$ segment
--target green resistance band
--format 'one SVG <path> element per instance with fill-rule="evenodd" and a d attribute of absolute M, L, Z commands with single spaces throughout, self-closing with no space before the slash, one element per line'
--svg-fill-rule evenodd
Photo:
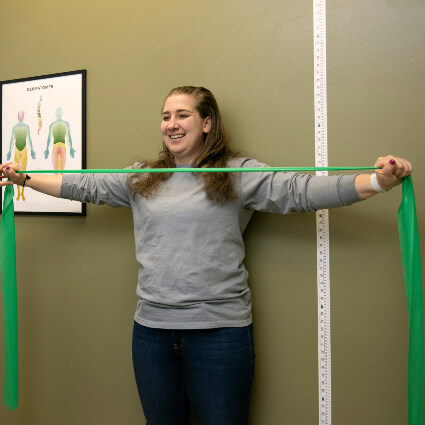
<path fill-rule="evenodd" d="M 13 202 L 14 192 L 13 186 L 10 185 L 5 187 L 3 209 L 0 221 L 0 275 L 2 286 L 4 313 L 4 365 L 5 369 L 4 378 L 4 405 L 9 407 L 9 411 L 16 409 L 18 406 L 18 334 L 17 311 L 17 294 L 16 261 L 15 226 L 14 217 L 14 206 Z"/>
<path fill-rule="evenodd" d="M 408 374 L 408 425 L 425 425 L 425 373 L 423 304 L 421 264 L 419 238 L 414 192 L 411 176 L 402 179 L 402 200 L 398 212 L 398 224 L 403 271 L 407 301 L 409 322 Z"/>
<path fill-rule="evenodd" d="M 69 174 L 88 173 L 93 174 L 102 173 L 123 173 L 127 174 L 140 173 L 153 173 L 204 172 L 300 172 L 321 171 L 364 170 L 379 169 L 379 167 L 250 167 L 245 167 L 241 168 L 162 168 L 122 169 L 96 169 L 74 170 L 43 170 L 19 171 L 16 173 L 41 174 Z"/>
<path fill-rule="evenodd" d="M 398 222 L 401 252 L 409 319 L 408 380 L 408 425 L 425 425 L 425 370 L 422 278 L 419 239 L 414 193 L 412 180 L 410 175 L 402 180 L 402 200 L 398 213 Z M 13 186 L 7 186 L 5 191 L 2 217 L 0 219 L 0 238 L 2 250 L 0 261 L 0 275 L 2 279 L 4 310 L 5 336 L 5 388 L 4 403 L 12 410 L 18 407 L 18 367 L 16 269 L 16 254 L 14 225 Z M 160 169 L 111 169 L 79 170 L 46 170 L 20 171 L 20 173 L 36 174 L 95 173 L 128 173 L 191 172 L 254 172 L 297 171 L 321 171 L 366 170 L 374 169 L 378 167 L 263 167 L 259 168 L 182 168 Z"/>

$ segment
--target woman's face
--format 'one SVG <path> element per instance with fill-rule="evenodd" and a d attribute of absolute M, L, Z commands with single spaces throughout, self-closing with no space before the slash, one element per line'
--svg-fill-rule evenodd
<path fill-rule="evenodd" d="M 161 131 L 164 143 L 174 156 L 176 164 L 191 164 L 200 152 L 204 139 L 204 134 L 209 132 L 211 127 L 211 121 L 209 117 L 203 119 L 195 108 L 196 102 L 192 96 L 184 94 L 170 95 L 165 101 L 162 114 Z"/>

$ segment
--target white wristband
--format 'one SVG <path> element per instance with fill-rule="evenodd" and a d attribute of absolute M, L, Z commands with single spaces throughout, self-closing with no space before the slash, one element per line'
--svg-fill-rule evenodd
<path fill-rule="evenodd" d="M 372 173 L 370 176 L 370 182 L 373 189 L 375 191 L 379 193 L 382 193 L 387 192 L 392 189 L 384 189 L 380 186 L 378 181 L 377 179 L 377 175 L 376 173 Z"/>

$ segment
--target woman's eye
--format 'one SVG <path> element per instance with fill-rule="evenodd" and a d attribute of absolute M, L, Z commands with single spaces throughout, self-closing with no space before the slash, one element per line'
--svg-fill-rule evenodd
<path fill-rule="evenodd" d="M 163 121 L 168 121 L 169 120 L 169 116 L 164 116 L 162 117 Z"/>

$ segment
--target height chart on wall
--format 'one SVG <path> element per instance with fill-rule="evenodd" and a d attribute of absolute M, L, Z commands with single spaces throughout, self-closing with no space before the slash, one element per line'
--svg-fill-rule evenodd
<path fill-rule="evenodd" d="M 1 163 L 13 161 L 19 164 L 22 170 L 57 170 L 59 175 L 60 170 L 86 168 L 86 70 L 75 71 L 0 82 L 1 88 Z M 58 214 L 85 215 L 85 203 L 56 198 L 35 191 L 28 187 L 15 186 L 15 213 L 28 214 Z"/>

